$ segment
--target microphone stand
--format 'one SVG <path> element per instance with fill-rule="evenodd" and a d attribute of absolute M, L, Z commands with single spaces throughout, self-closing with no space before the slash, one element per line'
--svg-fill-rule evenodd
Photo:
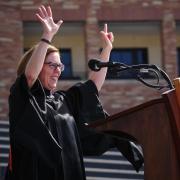
<path fill-rule="evenodd" d="M 161 69 L 155 65 L 145 64 L 133 65 L 129 66 L 129 65 L 123 63 L 113 62 L 114 66 L 108 68 L 108 72 L 111 74 L 115 74 L 114 73 L 119 77 L 119 72 L 126 71 L 130 72 L 131 73 L 135 76 L 134 78 L 142 83 L 147 86 L 153 88 L 160 90 L 164 88 L 174 89 L 174 87 L 168 75 Z M 150 73 L 153 73 L 155 76 L 157 80 L 157 82 L 156 84 L 152 84 L 146 81 L 142 76 L 142 74 L 148 74 L 150 77 Z M 165 80 L 167 84 L 165 85 L 161 85 L 160 82 L 160 75 Z"/>

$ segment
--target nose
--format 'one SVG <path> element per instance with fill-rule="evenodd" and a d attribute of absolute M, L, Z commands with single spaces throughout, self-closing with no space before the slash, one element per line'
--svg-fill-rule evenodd
<path fill-rule="evenodd" d="M 55 68 L 54 71 L 54 72 L 58 74 L 59 77 L 61 73 L 61 68 L 59 66 Z"/>

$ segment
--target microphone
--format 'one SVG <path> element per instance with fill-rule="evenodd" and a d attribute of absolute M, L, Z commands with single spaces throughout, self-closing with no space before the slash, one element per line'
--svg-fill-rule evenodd
<path fill-rule="evenodd" d="M 94 71 L 98 71 L 102 68 L 107 67 L 115 67 L 120 64 L 116 62 L 103 62 L 97 59 L 91 59 L 90 61 L 89 59 L 88 65 L 90 69 Z"/>

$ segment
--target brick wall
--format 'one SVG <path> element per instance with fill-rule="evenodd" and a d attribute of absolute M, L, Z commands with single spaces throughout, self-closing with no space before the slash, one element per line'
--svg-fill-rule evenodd
<path fill-rule="evenodd" d="M 9 93 L 9 88 L 15 78 L 15 72 L 17 61 L 20 58 L 22 46 L 22 24 L 20 16 L 20 8 L 19 1 L 14 0 L 12 1 L 1 0 L 0 3 L 0 70 L 0 119 L 7 119 L 7 115 L 8 109 L 7 100 Z"/>
<path fill-rule="evenodd" d="M 163 57 L 162 60 L 164 68 L 168 73 L 172 79 L 177 76 L 176 49 L 176 45 L 175 20 L 180 20 L 180 14 L 179 12 L 180 4 L 179 0 L 67 0 L 20 0 L 8 0 L 10 1 L 0 0 L 0 7 L 0 66 L 1 69 L 0 74 L 0 120 L 8 118 L 8 105 L 7 101 L 9 93 L 9 88 L 15 78 L 15 70 L 17 62 L 21 56 L 23 37 L 22 21 L 34 20 L 34 12 L 41 3 L 48 3 L 52 5 L 53 10 L 56 20 L 59 16 L 68 21 L 85 21 L 86 49 L 86 57 L 88 59 L 97 55 L 99 47 L 99 43 L 96 37 L 99 21 L 160 21 L 162 25 L 161 28 L 161 37 Z M 106 82 L 100 94 L 100 97 L 105 107 L 110 113 L 114 113 L 160 96 L 160 92 L 145 87 L 134 81 L 123 81 L 106 81 Z M 70 82 L 62 82 L 62 84 L 65 88 L 75 82 L 68 81 Z"/>

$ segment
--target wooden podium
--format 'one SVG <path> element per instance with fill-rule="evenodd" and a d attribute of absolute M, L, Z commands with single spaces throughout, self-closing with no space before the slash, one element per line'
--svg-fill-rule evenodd
<path fill-rule="evenodd" d="M 180 180 L 180 83 L 179 79 L 174 80 L 175 88 L 162 94 L 161 98 L 153 100 L 135 107 L 116 114 L 109 117 L 104 121 L 100 121 L 90 125 L 90 126 L 95 128 L 97 130 L 115 135 L 119 134 L 116 132 L 122 132 L 127 134 L 136 138 L 138 142 L 143 148 L 144 160 L 144 174 L 145 180 Z"/>

